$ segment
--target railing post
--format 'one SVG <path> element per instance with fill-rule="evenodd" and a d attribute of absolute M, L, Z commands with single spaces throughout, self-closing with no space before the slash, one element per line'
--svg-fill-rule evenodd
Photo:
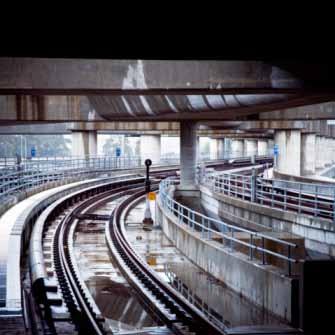
<path fill-rule="evenodd" d="M 250 234 L 250 251 L 249 249 L 250 260 L 253 260 L 253 236 L 254 235 Z"/>
<path fill-rule="evenodd" d="M 284 192 L 284 210 L 288 209 L 287 208 L 287 190 L 285 187 Z"/>
<path fill-rule="evenodd" d="M 228 174 L 228 190 L 227 195 L 230 196 L 230 189 L 231 183 L 230 178 L 230 174 Z"/>
<path fill-rule="evenodd" d="M 265 244 L 264 237 L 262 237 L 262 263 L 263 265 L 267 264 L 265 262 L 265 253 L 264 248 L 265 250 Z"/>
<path fill-rule="evenodd" d="M 232 227 L 231 228 L 231 235 L 230 244 L 231 252 L 233 252 L 233 245 L 234 231 Z"/>
<path fill-rule="evenodd" d="M 203 239 L 204 237 L 204 218 L 205 217 L 201 216 L 201 235 Z"/>
<path fill-rule="evenodd" d="M 256 180 L 257 178 L 256 169 L 253 168 L 252 170 L 251 183 L 251 202 L 256 202 Z"/>
<path fill-rule="evenodd" d="M 298 212 L 300 215 L 301 211 L 301 191 L 302 185 L 303 184 L 299 183 L 299 195 L 298 208 Z"/>
<path fill-rule="evenodd" d="M 318 186 L 315 186 L 315 197 L 314 201 L 315 199 L 314 208 L 314 217 L 318 216 L 317 215 L 317 207 L 318 209 L 317 202 Z M 334 213 L 335 207 L 333 203 L 333 220 L 335 223 L 335 217 Z M 335 200 L 335 193 L 334 194 L 334 202 Z M 333 190 L 335 191 L 335 189 Z"/>
<path fill-rule="evenodd" d="M 291 247 L 292 246 L 288 245 L 288 276 L 291 276 L 291 263 L 290 259 L 291 257 Z"/>

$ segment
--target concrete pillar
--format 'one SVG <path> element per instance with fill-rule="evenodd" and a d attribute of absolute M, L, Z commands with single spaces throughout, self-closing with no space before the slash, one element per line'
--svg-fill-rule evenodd
<path fill-rule="evenodd" d="M 278 144 L 279 153 L 277 157 L 277 164 L 276 169 L 280 172 L 287 174 L 300 176 L 301 163 L 301 141 L 300 130 L 275 130 L 275 144 Z"/>
<path fill-rule="evenodd" d="M 225 139 L 223 138 L 218 138 L 217 141 L 217 151 L 218 159 L 224 159 L 225 157 Z"/>
<path fill-rule="evenodd" d="M 180 176 L 180 184 L 181 188 L 191 188 L 195 186 L 196 180 L 196 166 L 197 138 L 196 134 L 197 128 L 197 123 L 193 121 L 180 121 L 180 157 L 181 161 Z"/>
<path fill-rule="evenodd" d="M 322 166 L 325 167 L 328 163 L 328 159 L 327 144 L 327 140 L 325 136 L 321 136 L 321 143 L 320 141 L 321 149 L 321 156 Z"/>
<path fill-rule="evenodd" d="M 141 135 L 140 140 L 141 163 L 143 165 L 145 160 L 147 159 L 151 159 L 153 165 L 154 164 L 159 164 L 161 155 L 161 136 L 160 134 L 154 135 Z"/>
<path fill-rule="evenodd" d="M 232 153 L 233 157 L 242 157 L 244 154 L 244 140 L 242 139 L 236 139 L 232 140 Z"/>
<path fill-rule="evenodd" d="M 89 131 L 88 135 L 89 139 L 88 138 L 89 151 L 89 155 L 92 156 L 97 156 L 97 132 L 95 131 Z"/>
<path fill-rule="evenodd" d="M 255 140 L 247 139 L 249 140 L 245 140 L 245 156 L 252 156 L 257 155 L 257 140 Z"/>
<path fill-rule="evenodd" d="M 323 164 L 322 155 L 323 157 L 322 150 L 322 140 L 321 136 L 316 136 L 315 142 L 316 141 L 315 149 L 316 153 L 315 158 L 315 168 L 320 169 L 321 169 L 324 167 Z"/>
<path fill-rule="evenodd" d="M 263 155 L 268 155 L 268 140 L 258 140 L 257 143 L 257 147 L 258 155 L 260 155 L 265 156 Z"/>
<path fill-rule="evenodd" d="M 223 159 L 224 153 L 224 147 L 225 143 L 224 142 L 224 138 L 211 138 L 210 141 L 210 159 L 216 160 L 219 159 Z"/>
<path fill-rule="evenodd" d="M 196 161 L 199 162 L 201 161 L 200 148 L 200 136 L 197 136 L 196 145 Z"/>
<path fill-rule="evenodd" d="M 274 141 L 275 140 L 269 139 L 268 142 L 268 152 L 267 154 L 273 155 Z"/>
<path fill-rule="evenodd" d="M 316 135 L 311 133 L 302 133 L 301 136 L 301 175 L 303 176 L 310 175 L 314 175 L 315 173 L 316 159 Z"/>
<path fill-rule="evenodd" d="M 210 138 L 210 158 L 211 160 L 215 160 L 218 159 L 218 142 L 216 138 Z"/>
<path fill-rule="evenodd" d="M 328 137 L 327 140 L 327 148 L 328 154 L 327 156 L 328 160 L 328 164 L 331 165 L 333 164 L 334 157 L 333 154 L 333 142 L 332 138 Z"/>
<path fill-rule="evenodd" d="M 229 138 L 225 138 L 224 141 L 224 156 L 225 160 L 226 158 L 230 158 L 232 151 L 232 140 Z"/>
<path fill-rule="evenodd" d="M 72 139 L 72 155 L 81 157 L 88 156 L 96 156 L 97 154 L 97 132 L 95 131 L 73 131 L 71 135 Z"/>

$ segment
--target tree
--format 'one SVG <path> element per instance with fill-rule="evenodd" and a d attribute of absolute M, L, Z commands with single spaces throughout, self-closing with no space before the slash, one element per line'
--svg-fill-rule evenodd
<path fill-rule="evenodd" d="M 70 155 L 70 150 L 69 145 L 72 141 L 68 139 L 65 139 L 63 135 L 27 135 L 23 137 L 26 139 L 22 141 L 22 148 L 23 156 L 25 156 L 25 146 L 27 149 L 27 157 L 30 157 L 31 153 L 31 148 L 35 148 L 36 152 L 36 156 L 42 157 L 49 156 L 66 156 Z M 17 154 L 21 154 L 21 135 L 0 135 L 0 157 L 15 157 Z M 24 145 L 26 141 L 27 145 Z"/>

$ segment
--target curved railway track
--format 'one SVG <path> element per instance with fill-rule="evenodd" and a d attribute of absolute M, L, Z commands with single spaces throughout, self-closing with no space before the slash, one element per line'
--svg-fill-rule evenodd
<path fill-rule="evenodd" d="M 129 210 L 144 194 L 144 177 L 137 177 L 132 179 L 128 179 L 88 188 L 67 196 L 54 204 L 53 208 L 46 215 L 40 214 L 42 227 L 39 232 L 42 240 L 49 234 L 46 228 L 54 223 L 54 229 L 52 233 L 51 254 L 51 260 L 40 261 L 34 259 L 36 255 L 43 255 L 43 240 L 36 244 L 40 250 L 30 249 L 32 289 L 38 305 L 43 309 L 41 314 L 46 320 L 47 327 L 43 333 L 58 334 L 52 314 L 52 306 L 57 304 L 47 295 L 51 292 L 55 293 L 59 290 L 70 317 L 74 330 L 81 334 L 110 334 L 104 327 L 104 321 L 85 284 L 81 279 L 72 254 L 73 233 L 79 220 L 84 219 L 89 211 L 100 206 L 109 201 L 126 196 L 128 197 L 113 210 L 106 226 L 106 242 L 122 273 L 136 291 L 145 306 L 175 333 L 180 335 L 195 334 L 222 334 L 223 330 L 211 322 L 208 318 L 192 305 L 179 293 L 168 284 L 161 280 L 158 276 L 133 249 L 127 239 L 123 223 L 123 218 Z M 175 175 L 176 170 L 166 169 L 150 173 L 156 179 L 152 184 L 152 189 L 157 189 L 159 180 L 171 175 Z M 53 264 L 54 277 L 56 277 L 57 287 L 51 288 L 47 277 L 46 262 Z"/>
<path fill-rule="evenodd" d="M 127 239 L 123 224 L 123 220 L 130 208 L 145 194 L 144 190 L 136 191 L 134 189 L 134 193 L 116 207 L 112 214 L 109 224 L 106 228 L 106 237 L 108 246 L 122 273 L 137 292 L 147 307 L 171 329 L 174 333 L 179 335 L 196 334 L 222 334 L 223 330 L 219 328 L 204 315 L 193 306 L 173 288 L 159 277 L 134 250 Z"/>

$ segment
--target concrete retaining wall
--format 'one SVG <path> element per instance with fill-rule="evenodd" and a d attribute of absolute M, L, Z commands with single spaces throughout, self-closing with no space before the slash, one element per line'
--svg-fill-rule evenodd
<path fill-rule="evenodd" d="M 160 201 L 157 201 L 157 219 L 165 234 L 187 257 L 204 270 L 223 282 L 235 291 L 239 293 L 254 303 L 264 308 L 289 322 L 296 323 L 296 318 L 295 313 L 298 307 L 298 284 L 297 279 L 292 279 L 278 273 L 273 267 L 260 265 L 257 261 L 253 262 L 249 261 L 247 256 L 238 252 L 231 252 L 223 247 L 218 243 L 214 241 L 201 239 L 199 233 L 191 231 L 189 228 L 182 224 L 178 224 L 176 217 L 163 211 Z"/>
<path fill-rule="evenodd" d="M 231 221 L 236 224 L 260 231 L 264 231 L 268 229 L 279 232 L 289 232 L 305 238 L 305 248 L 335 256 L 335 225 L 331 221 L 314 217 L 281 210 L 268 207 L 213 192 L 208 187 L 200 186 L 201 198 L 201 203 L 206 209 L 210 210 L 221 217 Z"/>

